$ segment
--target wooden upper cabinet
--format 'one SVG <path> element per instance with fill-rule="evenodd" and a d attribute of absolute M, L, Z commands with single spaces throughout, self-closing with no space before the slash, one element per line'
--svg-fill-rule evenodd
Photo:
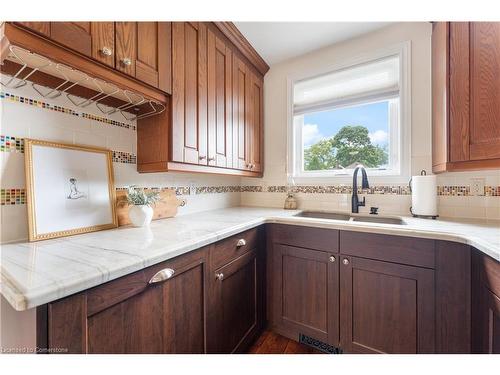
<path fill-rule="evenodd" d="M 84 55 L 92 57 L 92 49 L 91 22 L 51 22 L 50 29 L 50 36 L 52 40 L 64 46 L 72 49 Z"/>
<path fill-rule="evenodd" d="M 32 31 L 47 37 L 50 37 L 50 22 L 16 22 L 17 24 L 22 26 Z"/>
<path fill-rule="evenodd" d="M 500 158 L 500 32 L 500 22 L 474 22 L 469 25 L 470 45 L 471 102 L 470 146 L 470 159 L 476 160 Z"/>
<path fill-rule="evenodd" d="M 172 48 L 173 52 L 172 67 L 172 161 L 176 162 L 207 165 L 207 33 L 206 24 L 194 22 L 177 22 L 172 24 Z"/>
<path fill-rule="evenodd" d="M 97 60 L 111 67 L 115 67 L 115 28 L 113 22 L 92 22 L 91 25 L 92 51 L 92 57 Z"/>
<path fill-rule="evenodd" d="M 171 22 L 115 22 L 115 28 L 116 49 L 115 60 L 116 68 L 124 73 L 134 77 L 143 82 L 171 94 Z"/>
<path fill-rule="evenodd" d="M 213 30 L 209 29 L 207 42 L 208 64 L 208 165 L 227 168 L 233 168 L 232 127 L 233 122 L 232 115 L 232 52 L 228 45 L 220 38 L 215 34 Z"/>
<path fill-rule="evenodd" d="M 248 158 L 249 154 L 248 119 L 249 92 L 250 80 L 248 68 L 244 62 L 235 54 L 233 54 L 233 114 L 233 167 L 238 169 L 249 170 L 249 165 Z"/>
<path fill-rule="evenodd" d="M 133 76 L 135 76 L 135 72 L 137 49 L 137 22 L 115 22 L 115 38 L 116 42 L 115 63 L 116 68 L 126 74 Z"/>
<path fill-rule="evenodd" d="M 497 74 L 500 70 L 500 23 L 496 22 L 445 22 L 433 24 L 432 49 L 432 68 L 433 124 L 433 168 L 434 172 L 496 168 L 500 167 L 500 78 Z"/>
<path fill-rule="evenodd" d="M 248 139 L 249 143 L 248 152 L 249 170 L 257 172 L 262 172 L 263 168 L 262 152 L 263 144 L 263 78 L 251 72 L 250 74 L 249 97 L 249 101 L 247 109 L 248 119 L 247 117 L 248 129 Z"/>

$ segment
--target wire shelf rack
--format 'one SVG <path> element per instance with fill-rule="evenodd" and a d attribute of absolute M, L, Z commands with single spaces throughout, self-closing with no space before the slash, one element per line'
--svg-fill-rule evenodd
<path fill-rule="evenodd" d="M 109 115 L 119 112 L 126 120 L 133 121 L 160 114 L 167 108 L 163 103 L 147 98 L 136 92 L 121 88 L 112 83 L 93 77 L 66 65 L 54 62 L 45 57 L 17 46 L 10 45 L 7 59 L 20 67 L 13 73 L 6 73 L 2 71 L 0 82 L 4 88 L 18 88 L 29 85 L 43 98 L 52 99 L 65 95 L 76 107 L 83 108 L 95 105 L 97 109 L 105 115 Z M 55 87 L 44 86 L 31 81 L 37 72 L 44 73 L 59 79 Z M 75 95 L 74 90 L 79 87 L 87 88 L 90 94 L 88 98 Z"/>

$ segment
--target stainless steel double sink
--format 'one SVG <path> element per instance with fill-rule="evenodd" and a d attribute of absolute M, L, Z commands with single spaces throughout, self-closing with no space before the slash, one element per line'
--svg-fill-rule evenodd
<path fill-rule="evenodd" d="M 327 212 L 319 211 L 303 211 L 293 216 L 298 217 L 315 218 L 319 219 L 336 220 L 344 221 L 361 222 L 377 223 L 386 224 L 405 225 L 406 224 L 404 220 L 400 218 L 396 217 L 386 217 L 371 215 L 372 216 L 358 215 L 352 215 L 344 213 Z"/>

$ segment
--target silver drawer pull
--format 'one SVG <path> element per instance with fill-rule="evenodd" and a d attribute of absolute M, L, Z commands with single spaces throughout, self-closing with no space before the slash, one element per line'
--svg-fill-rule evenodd
<path fill-rule="evenodd" d="M 224 278 L 224 274 L 222 273 L 217 273 L 216 272 L 215 277 L 218 281 L 222 281 Z"/>
<path fill-rule="evenodd" d="M 172 268 L 166 268 L 159 271 L 149 280 L 149 284 L 153 284 L 161 282 L 169 279 L 173 276 L 175 272 Z"/>
<path fill-rule="evenodd" d="M 246 240 L 244 239 L 239 239 L 236 245 L 237 247 L 238 248 L 239 248 L 246 245 Z"/>

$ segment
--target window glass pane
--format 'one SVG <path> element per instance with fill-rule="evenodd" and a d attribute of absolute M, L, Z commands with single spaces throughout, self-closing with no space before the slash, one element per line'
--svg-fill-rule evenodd
<path fill-rule="evenodd" d="M 389 100 L 379 102 L 332 109 L 319 112 L 312 112 L 303 114 L 302 131 L 303 171 L 335 170 L 351 169 L 360 164 L 373 169 L 385 169 L 389 168 L 390 129 Z"/>

